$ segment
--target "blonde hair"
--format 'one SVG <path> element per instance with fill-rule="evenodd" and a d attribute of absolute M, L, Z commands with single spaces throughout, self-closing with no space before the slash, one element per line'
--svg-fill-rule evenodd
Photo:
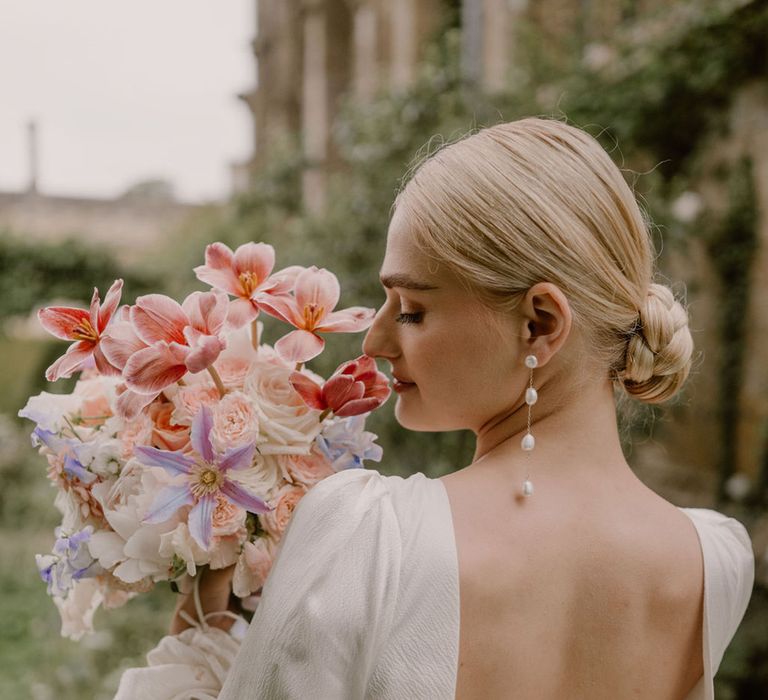
<path fill-rule="evenodd" d="M 647 223 L 624 176 L 597 141 L 585 131 L 557 120 L 531 117 L 486 128 L 443 147 L 417 166 L 394 203 L 398 211 L 402 208 L 420 248 L 432 258 L 446 265 L 487 305 L 500 311 L 512 311 L 530 287 L 540 281 L 552 282 L 562 290 L 570 304 L 574 325 L 584 336 L 594 359 L 630 396 L 651 404 L 668 400 L 680 389 L 690 371 L 693 346 L 686 310 L 667 286 L 654 282 L 654 248 Z"/>

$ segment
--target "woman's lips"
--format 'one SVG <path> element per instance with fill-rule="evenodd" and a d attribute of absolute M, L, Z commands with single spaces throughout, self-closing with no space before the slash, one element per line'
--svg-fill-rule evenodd
<path fill-rule="evenodd" d="M 399 380 L 395 378 L 393 384 L 393 390 L 398 393 L 400 393 L 416 386 L 415 383 L 406 382 Z"/>

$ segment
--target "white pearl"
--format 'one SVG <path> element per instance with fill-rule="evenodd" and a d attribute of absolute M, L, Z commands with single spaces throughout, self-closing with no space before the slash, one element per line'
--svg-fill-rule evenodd
<path fill-rule="evenodd" d="M 521 444 L 523 450 L 529 451 L 533 450 L 535 445 L 535 441 L 534 437 L 531 433 L 527 433 L 522 439 Z"/>
<path fill-rule="evenodd" d="M 536 389 L 532 387 L 526 388 L 525 400 L 526 404 L 531 405 L 535 404 L 537 402 L 538 396 Z"/>
<path fill-rule="evenodd" d="M 523 490 L 522 488 L 523 495 L 528 496 L 532 495 L 534 490 L 532 482 L 529 480 L 525 480 L 523 484 Z"/>
<path fill-rule="evenodd" d="M 534 368 L 537 367 L 538 363 L 537 357 L 534 355 L 528 355 L 525 359 L 525 365 L 530 368 Z"/>

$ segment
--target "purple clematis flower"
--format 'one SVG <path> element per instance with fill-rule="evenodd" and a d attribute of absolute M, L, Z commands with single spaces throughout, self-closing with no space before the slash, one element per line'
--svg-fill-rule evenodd
<path fill-rule="evenodd" d="M 265 501 L 251 494 L 227 476 L 229 470 L 241 470 L 251 466 L 255 449 L 255 443 L 230 449 L 220 455 L 215 452 L 209 436 L 214 422 L 208 406 L 203 406 L 194 417 L 191 429 L 191 443 L 198 455 L 190 456 L 178 451 L 168 451 L 150 447 L 140 446 L 134 448 L 134 452 L 144 465 L 161 467 L 173 475 L 183 475 L 187 477 L 185 484 L 168 486 L 161 490 L 143 521 L 149 523 L 160 523 L 169 520 L 181 506 L 194 504 L 189 514 L 188 524 L 190 533 L 197 543 L 205 550 L 209 549 L 212 532 L 212 518 L 218 495 L 231 503 L 254 513 L 264 513 L 274 510 Z"/>

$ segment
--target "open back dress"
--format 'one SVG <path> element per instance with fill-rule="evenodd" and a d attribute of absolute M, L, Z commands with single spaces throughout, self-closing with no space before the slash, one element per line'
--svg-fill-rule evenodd
<path fill-rule="evenodd" d="M 228 669 L 217 672 L 222 689 L 214 678 L 193 697 L 227 700 L 348 700 L 454 700 L 458 662 L 460 613 L 458 561 L 451 509 L 444 483 L 419 472 L 405 478 L 366 469 L 349 469 L 322 480 L 299 503 L 286 530 L 256 611 L 236 652 L 220 649 L 220 654 L 235 656 Z M 741 522 L 716 511 L 702 508 L 680 508 L 695 524 L 704 560 L 703 659 L 704 674 L 685 700 L 714 700 L 713 679 L 726 649 L 742 619 L 753 590 L 755 561 L 750 538 Z M 150 669 L 135 669 L 125 675 L 121 687 L 125 697 L 155 697 Z"/>

